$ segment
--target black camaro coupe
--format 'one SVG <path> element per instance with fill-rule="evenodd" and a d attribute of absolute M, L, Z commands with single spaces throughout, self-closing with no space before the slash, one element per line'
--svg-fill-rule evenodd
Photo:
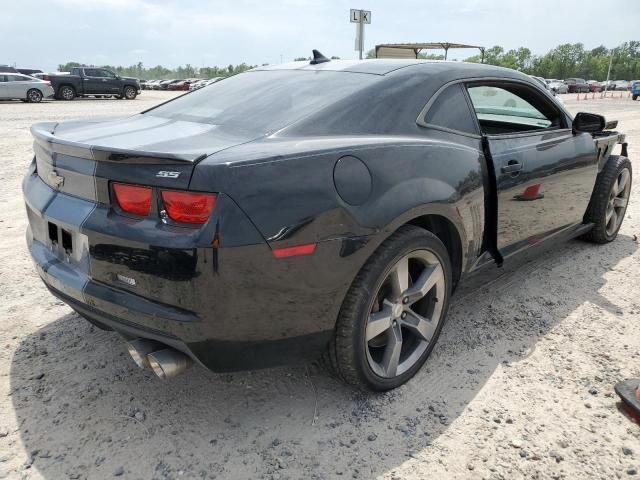
<path fill-rule="evenodd" d="M 312 61 L 257 68 L 182 96 L 134 116 L 112 120 L 35 124 L 33 128 L 35 157 L 22 184 L 29 222 L 27 243 L 39 274 L 50 291 L 95 325 L 121 333 L 135 362 L 164 378 L 176 375 L 194 361 L 219 372 L 272 366 L 320 357 L 344 380 L 364 389 L 383 390 L 397 387 L 412 377 L 429 356 L 441 331 L 453 290 L 464 279 L 481 278 L 576 235 L 601 244 L 615 239 L 625 213 L 631 186 L 631 168 L 623 136 L 600 116 L 581 112 L 574 118 L 533 78 L 512 70 L 477 64 L 405 60 L 331 61 L 316 52 Z M 610 154 L 617 143 L 622 144 L 620 155 Z"/>

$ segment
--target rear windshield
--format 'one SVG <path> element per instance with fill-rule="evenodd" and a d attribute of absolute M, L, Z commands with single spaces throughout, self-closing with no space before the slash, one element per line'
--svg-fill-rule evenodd
<path fill-rule="evenodd" d="M 345 97 L 358 90 L 371 84 L 381 77 L 374 75 L 353 73 L 324 71 L 303 71 L 282 70 L 278 71 L 260 71 L 248 72 L 224 79 L 146 112 L 150 115 L 172 119 L 219 125 L 223 127 L 259 133 L 266 133 L 276 131 Z"/>

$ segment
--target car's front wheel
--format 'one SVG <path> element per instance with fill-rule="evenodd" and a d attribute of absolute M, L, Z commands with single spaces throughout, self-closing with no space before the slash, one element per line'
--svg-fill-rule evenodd
<path fill-rule="evenodd" d="M 592 196 L 584 219 L 585 223 L 593 223 L 593 229 L 583 236 L 587 240 L 597 243 L 608 243 L 615 239 L 622 224 L 626 211 L 630 195 L 632 179 L 632 169 L 630 160 L 626 157 L 612 155 L 598 175 Z"/>
<path fill-rule="evenodd" d="M 384 242 L 367 262 L 357 276 L 345 297 L 339 316 L 334 337 L 327 353 L 328 360 L 335 371 L 346 382 L 363 389 L 381 391 L 398 387 L 415 375 L 432 351 L 441 330 L 447 312 L 452 283 L 451 264 L 446 248 L 436 236 L 421 228 L 406 225 L 402 227 Z"/>

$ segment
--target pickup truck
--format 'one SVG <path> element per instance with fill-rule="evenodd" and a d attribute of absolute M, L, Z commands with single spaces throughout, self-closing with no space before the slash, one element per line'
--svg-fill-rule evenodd
<path fill-rule="evenodd" d="M 22 184 L 29 222 L 26 242 L 39 274 L 51 292 L 96 326 L 122 334 L 135 364 L 170 379 L 194 363 L 218 372 L 274 366 L 317 358 L 348 382 L 362 389 L 387 390 L 401 385 L 418 371 L 433 349 L 457 284 L 481 285 L 576 236 L 601 244 L 616 240 L 630 196 L 632 169 L 624 134 L 615 131 L 616 123 L 585 111 L 573 116 L 536 80 L 518 71 L 483 64 L 405 60 L 330 60 L 315 50 L 312 61 L 258 67 L 129 117 L 34 124 L 34 159 Z M 429 375 L 422 375 L 415 391 L 431 388 Z M 538 285 L 537 294 L 558 295 Z M 570 248 L 554 258 L 572 257 Z M 121 361 L 114 352 L 107 361 Z"/>
<path fill-rule="evenodd" d="M 109 70 L 103 68 L 85 67 L 76 67 L 71 69 L 70 74 L 60 75 L 49 75 L 49 80 L 54 89 L 56 98 L 63 100 L 72 100 L 76 97 L 85 96 L 106 97 L 113 96 L 130 100 L 134 100 L 141 90 L 139 80 L 135 78 L 127 77 L 122 77 Z"/>

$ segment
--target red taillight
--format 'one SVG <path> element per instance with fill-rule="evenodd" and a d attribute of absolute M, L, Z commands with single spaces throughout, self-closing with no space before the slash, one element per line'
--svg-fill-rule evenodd
<path fill-rule="evenodd" d="M 300 245 L 297 246 L 284 248 L 272 249 L 273 255 L 277 258 L 285 258 L 295 256 L 299 256 L 308 255 L 312 254 L 315 250 L 317 245 L 316 243 Z"/>
<path fill-rule="evenodd" d="M 197 193 L 163 190 L 161 194 L 165 209 L 169 218 L 177 222 L 193 224 L 202 224 L 207 221 L 215 205 L 216 199 L 216 194 Z"/>
<path fill-rule="evenodd" d="M 151 187 L 140 186 L 117 183 L 113 183 L 113 189 L 116 201 L 120 208 L 125 212 L 141 216 L 146 216 L 149 214 L 151 205 L 152 191 Z"/>

